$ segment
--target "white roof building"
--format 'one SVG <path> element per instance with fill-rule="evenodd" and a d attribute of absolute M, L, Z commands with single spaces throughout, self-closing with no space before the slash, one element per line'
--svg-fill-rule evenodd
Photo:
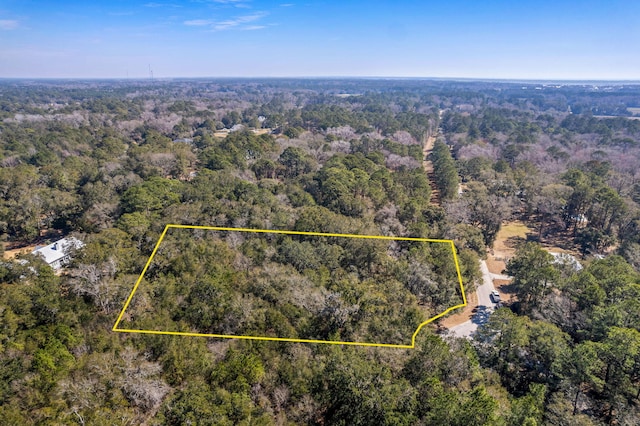
<path fill-rule="evenodd" d="M 46 246 L 40 247 L 36 247 L 32 254 L 41 256 L 49 266 L 56 270 L 61 268 L 71 260 L 70 256 L 73 250 L 76 250 L 84 247 L 84 243 L 75 238 L 71 237 L 69 238 L 64 238 Z"/>
<path fill-rule="evenodd" d="M 581 264 L 573 255 L 566 253 L 561 253 L 549 252 L 554 258 L 554 263 L 559 264 L 564 264 L 568 265 L 573 268 L 576 272 L 581 270 L 584 268 Z"/>

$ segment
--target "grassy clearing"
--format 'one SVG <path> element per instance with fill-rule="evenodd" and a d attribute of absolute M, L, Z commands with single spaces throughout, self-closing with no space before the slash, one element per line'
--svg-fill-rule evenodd
<path fill-rule="evenodd" d="M 496 237 L 491 254 L 493 255 L 489 257 L 488 262 L 489 270 L 493 273 L 500 273 L 504 267 L 503 265 L 495 264 L 491 265 L 496 261 L 500 261 L 513 256 L 519 243 L 525 241 L 528 233 L 532 232 L 531 228 L 519 221 L 515 221 L 506 223 L 502 226 Z"/>
<path fill-rule="evenodd" d="M 519 221 L 514 222 L 510 222 L 503 225 L 497 236 L 497 240 L 505 240 L 509 238 L 516 237 L 526 239 L 527 233 L 532 232 L 531 228 Z"/>

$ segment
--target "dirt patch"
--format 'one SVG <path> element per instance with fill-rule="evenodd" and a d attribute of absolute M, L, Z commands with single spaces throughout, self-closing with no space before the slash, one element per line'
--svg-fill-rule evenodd
<path fill-rule="evenodd" d="M 557 232 L 552 235 L 545 236 L 540 242 L 542 247 L 549 251 L 560 253 L 567 253 L 576 256 L 580 255 L 578 247 L 575 243 L 575 237 L 568 231 L 566 230 L 561 232 Z"/>
<path fill-rule="evenodd" d="M 223 138 L 227 137 L 230 133 L 233 133 L 228 129 L 224 129 L 222 130 L 218 130 L 213 133 L 213 137 Z M 250 131 L 255 134 L 258 135 L 269 134 L 271 133 L 273 129 L 269 128 L 261 128 L 259 129 L 251 129 Z"/>
<path fill-rule="evenodd" d="M 476 291 L 466 293 L 467 299 L 467 306 L 463 309 L 456 311 L 457 313 L 446 318 L 440 321 L 439 325 L 443 327 L 450 328 L 463 323 L 470 320 L 474 314 L 473 311 L 478 305 L 478 300 Z"/>
<path fill-rule="evenodd" d="M 502 274 L 506 267 L 506 264 L 504 260 L 498 260 L 494 257 L 492 256 L 488 256 L 486 263 L 488 268 L 491 273 L 498 274 Z"/>
<path fill-rule="evenodd" d="M 515 290 L 513 287 L 511 280 L 494 279 L 493 282 L 495 289 L 500 293 L 501 299 L 506 302 L 513 302 L 517 300 L 517 298 L 515 295 Z"/>
<path fill-rule="evenodd" d="M 271 128 L 262 128 L 258 129 L 253 129 L 252 132 L 257 135 L 269 134 L 273 131 L 272 130 Z"/>
<path fill-rule="evenodd" d="M 29 245 L 31 246 L 27 246 L 19 248 L 5 250 L 3 254 L 3 259 L 8 260 L 15 258 L 18 254 L 27 254 L 32 252 L 37 247 L 34 245 Z"/>

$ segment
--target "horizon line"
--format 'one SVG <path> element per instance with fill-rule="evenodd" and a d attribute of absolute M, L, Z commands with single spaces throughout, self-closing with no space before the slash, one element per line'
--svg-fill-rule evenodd
<path fill-rule="evenodd" d="M 457 77 L 413 76 L 347 76 L 333 75 L 301 76 L 284 76 L 175 76 L 155 77 L 152 79 L 147 76 L 135 77 L 34 77 L 30 76 L 22 77 L 6 77 L 0 76 L 0 81 L 5 80 L 63 80 L 86 81 L 106 80 L 121 81 L 158 81 L 181 80 L 224 79 L 255 80 L 261 79 L 266 80 L 288 79 L 311 80 L 329 79 L 336 80 L 412 80 L 449 81 L 488 82 L 567 82 L 578 83 L 583 82 L 640 83 L 640 78 L 633 79 L 591 78 L 582 78 L 578 79 L 564 78 L 549 78 L 503 77 Z"/>

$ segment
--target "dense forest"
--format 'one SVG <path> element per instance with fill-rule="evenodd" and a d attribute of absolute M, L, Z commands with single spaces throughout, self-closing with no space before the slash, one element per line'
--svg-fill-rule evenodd
<path fill-rule="evenodd" d="M 574 84 L 385 79 L 332 79 L 196 80 L 138 81 L 0 80 L 0 363 L 0 423 L 10 425 L 217 424 L 595 425 L 640 423 L 640 123 L 640 86 L 602 83 Z M 481 262 L 491 254 L 505 225 L 516 221 L 530 230 L 505 263 L 509 296 L 470 337 L 459 337 L 439 320 L 421 329 L 413 349 L 259 341 L 112 332 L 112 326 L 167 224 L 424 238 L 453 240 L 467 296 L 482 282 Z M 406 344 L 419 323 L 461 301 L 450 247 L 413 242 L 173 229 L 166 235 L 122 321 L 129 328 Z M 65 237 L 82 241 L 83 246 L 70 250 L 70 262 L 56 271 L 32 250 Z M 579 260 L 580 268 L 549 253 L 548 246 L 559 247 Z"/>

